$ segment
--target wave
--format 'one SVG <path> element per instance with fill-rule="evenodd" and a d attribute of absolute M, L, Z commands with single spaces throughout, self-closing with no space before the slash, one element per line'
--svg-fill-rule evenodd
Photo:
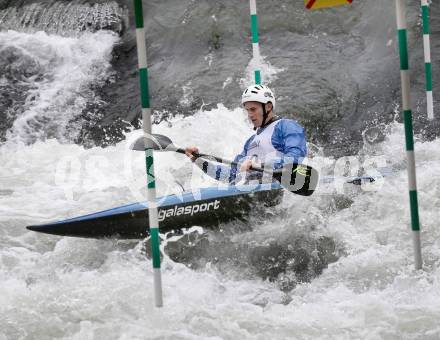
<path fill-rule="evenodd" d="M 78 37 L 61 37 L 57 35 L 50 35 L 44 32 L 30 33 L 23 33 L 12 31 L 0 32 L 0 70 L 4 70 L 0 79 L 0 90 L 5 103 L 6 111 L 0 114 L 4 116 L 4 123 L 9 128 L 2 137 L 11 142 L 31 143 L 48 138 L 57 138 L 61 141 L 72 140 L 78 135 L 82 122 L 73 120 L 85 111 L 94 111 L 90 106 L 99 105 L 99 98 L 94 91 L 94 87 L 101 87 L 103 83 L 111 81 L 112 74 L 110 64 L 112 48 L 119 39 L 117 35 L 111 32 L 101 31 L 94 33 L 85 33 Z"/>
<path fill-rule="evenodd" d="M 117 2 L 113 1 L 92 4 L 85 1 L 76 0 L 66 2 L 65 1 L 48 1 L 25 4 L 20 6 L 16 3 L 0 11 L 0 30 L 13 30 L 30 33 L 38 31 L 65 36 L 75 36 L 83 32 L 95 32 L 101 30 L 110 30 L 121 35 L 127 25 L 127 20 L 128 12 L 126 8 L 120 6 Z"/>

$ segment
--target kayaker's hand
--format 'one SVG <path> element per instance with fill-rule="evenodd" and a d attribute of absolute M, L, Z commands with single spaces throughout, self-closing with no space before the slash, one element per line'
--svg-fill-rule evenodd
<path fill-rule="evenodd" d="M 245 160 L 241 165 L 240 168 L 240 172 L 245 172 L 247 171 L 252 167 L 253 163 L 251 159 L 249 159 Z"/>
<path fill-rule="evenodd" d="M 195 153 L 199 153 L 199 149 L 196 147 L 188 147 L 186 148 L 185 149 L 185 154 L 190 158 L 192 162 L 195 162 L 196 159 L 197 158 L 192 155 Z"/>

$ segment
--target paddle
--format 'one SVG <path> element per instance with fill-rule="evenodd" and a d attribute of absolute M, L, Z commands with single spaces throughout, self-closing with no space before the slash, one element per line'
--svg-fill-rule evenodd
<path fill-rule="evenodd" d="M 156 134 L 152 134 L 153 150 L 160 151 L 171 151 L 183 154 L 186 154 L 185 149 L 180 148 L 173 144 L 172 140 L 168 137 L 164 135 Z M 145 151 L 145 138 L 142 136 L 137 139 L 129 148 L 136 151 Z M 193 153 L 194 157 L 199 158 L 209 158 L 218 162 L 228 164 L 232 164 L 233 162 L 227 160 L 207 154 Z"/>
<path fill-rule="evenodd" d="M 308 196 L 312 195 L 317 186 L 319 173 L 309 165 L 298 164 L 294 163 L 285 165 L 282 169 L 274 170 L 266 170 L 261 168 L 251 167 L 250 170 L 261 172 L 268 173 L 286 189 L 292 193 L 304 196 Z M 174 145 L 171 139 L 166 136 L 158 134 L 152 134 L 151 138 L 153 150 L 160 151 L 171 151 L 183 154 L 185 154 L 185 149 Z M 193 153 L 193 156 L 197 158 L 201 158 L 239 167 L 238 163 L 212 155 L 201 153 Z M 140 136 L 129 148 L 136 151 L 145 151 L 145 136 Z"/>

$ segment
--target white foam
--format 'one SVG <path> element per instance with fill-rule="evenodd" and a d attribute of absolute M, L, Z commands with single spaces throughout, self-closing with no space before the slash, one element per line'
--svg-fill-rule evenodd
<path fill-rule="evenodd" d="M 100 31 L 96 33 L 87 33 L 75 38 L 68 38 L 39 32 L 32 34 L 9 31 L 0 33 L 0 45 L 2 49 L 13 48 L 36 63 L 44 76 L 40 79 L 31 78 L 26 80 L 31 88 L 28 94 L 23 113 L 16 118 L 11 129 L 7 133 L 7 140 L 17 142 L 31 142 L 51 136 L 65 141 L 67 123 L 85 109 L 87 103 L 93 101 L 94 95 L 90 88 L 92 84 L 96 85 L 108 79 L 110 74 L 110 66 L 111 52 L 114 45 L 119 39 L 116 34 L 105 31 Z M 76 135 L 74 131 L 69 138 L 74 138 Z"/>
<path fill-rule="evenodd" d="M 260 70 L 261 74 L 261 83 L 269 86 L 271 82 L 277 79 L 277 74 L 283 71 L 285 69 L 277 67 L 273 65 L 263 56 L 259 57 L 261 58 L 256 57 L 251 59 L 245 69 L 244 77 L 240 79 L 240 84 L 243 89 L 250 85 L 255 83 L 255 75 L 254 70 Z"/>
<path fill-rule="evenodd" d="M 0 337 L 9 338 L 25 337 L 78 339 L 91 338 L 179 338 L 186 339 L 223 338 L 264 339 L 309 338 L 318 339 L 339 338 L 439 338 L 440 293 L 438 208 L 440 193 L 440 140 L 415 143 L 418 172 L 419 198 L 425 271 L 414 273 L 409 223 L 409 211 L 406 173 L 404 168 L 386 181 L 379 192 L 354 192 L 345 208 L 335 208 L 335 197 L 316 194 L 309 199 L 287 194 L 282 204 L 284 216 L 276 216 L 255 227 L 254 231 L 237 236 L 232 242 L 245 242 L 283 239 L 297 229 L 330 236 L 344 245 L 346 254 L 310 283 L 300 285 L 287 295 L 281 293 L 275 284 L 257 278 L 232 279 L 209 265 L 196 271 L 165 258 L 163 263 L 164 309 L 154 309 L 151 263 L 146 260 L 139 243 L 64 238 L 28 232 L 23 228 L 26 224 L 72 216 L 132 202 L 145 183 L 144 154 L 127 150 L 129 141 L 140 135 L 140 130 L 127 134 L 127 140 L 106 148 L 97 147 L 89 149 L 52 139 L 31 144 L 13 143 L 0 147 L 0 187 L 5 193 L 0 196 Z M 252 132 L 241 109 L 229 110 L 220 105 L 217 109 L 185 118 L 179 117 L 154 127 L 154 132 L 168 135 L 178 145 L 197 145 L 201 151 L 231 158 L 241 149 L 243 143 Z M 184 156 L 168 152 L 154 154 L 159 193 L 163 194 L 180 191 L 176 179 L 186 187 L 213 184 L 197 168 L 190 177 L 192 165 Z M 381 154 L 393 165 L 401 167 L 405 164 L 403 125 L 391 124 L 386 140 L 375 148 L 375 154 Z M 68 170 L 76 161 L 79 166 L 73 167 L 78 173 Z M 332 163 L 333 159 L 323 158 L 321 162 Z"/>

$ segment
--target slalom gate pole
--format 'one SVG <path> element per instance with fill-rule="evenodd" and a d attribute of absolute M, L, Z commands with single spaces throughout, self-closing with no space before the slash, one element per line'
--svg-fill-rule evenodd
<path fill-rule="evenodd" d="M 420 227 L 418 205 L 416 177 L 414 145 L 411 104 L 410 91 L 409 64 L 408 59 L 407 33 L 406 10 L 405 0 L 395 0 L 396 6 L 396 10 L 398 37 L 400 60 L 402 95 L 402 106 L 404 121 L 406 144 L 408 173 L 409 191 L 410 204 L 411 224 L 412 229 L 415 263 L 415 269 L 422 269 L 422 261 L 420 237 Z"/>
<path fill-rule="evenodd" d="M 146 175 L 147 175 L 147 193 L 149 224 L 149 229 L 151 240 L 152 259 L 153 267 L 155 303 L 156 307 L 163 307 L 162 288 L 160 261 L 160 248 L 158 214 L 157 207 L 153 155 L 153 147 L 151 135 L 152 130 L 151 123 L 151 112 L 149 96 L 147 59 L 146 44 L 142 4 L 142 0 L 134 0 L 134 4 L 136 28 L 136 34 L 139 74 L 140 88 L 143 128 L 145 139 Z"/>
<path fill-rule="evenodd" d="M 250 0 L 250 12 L 251 24 L 252 42 L 253 56 L 254 62 L 258 65 L 256 70 L 254 71 L 255 77 L 255 84 L 261 84 L 261 72 L 259 68 L 261 59 L 260 54 L 259 44 L 258 25 L 256 5 L 256 0 Z"/>
<path fill-rule="evenodd" d="M 432 80 L 431 54 L 430 47 L 430 36 L 429 9 L 429 5 L 428 0 L 421 0 L 422 21 L 423 29 L 423 41 L 424 49 L 425 71 L 426 85 L 427 107 L 427 113 L 428 119 L 432 120 L 434 118 L 433 105 Z"/>

